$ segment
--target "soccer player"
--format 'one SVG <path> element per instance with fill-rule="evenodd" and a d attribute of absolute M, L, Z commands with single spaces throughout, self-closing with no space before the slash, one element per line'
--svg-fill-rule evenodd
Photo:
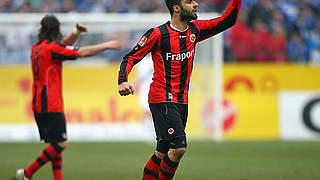
<path fill-rule="evenodd" d="M 33 75 L 33 102 L 32 106 L 39 131 L 41 139 L 50 144 L 45 148 L 38 158 L 33 161 L 27 168 L 17 170 L 15 179 L 20 180 L 30 180 L 36 171 L 49 161 L 51 162 L 54 180 L 63 180 L 62 171 L 62 151 L 66 148 L 67 144 L 66 123 L 63 105 L 62 92 L 62 64 L 64 60 L 74 60 L 79 57 L 86 57 L 95 55 L 107 49 L 121 49 L 120 41 L 110 41 L 95 45 L 85 46 L 78 49 L 76 47 L 70 46 L 74 43 L 81 32 L 85 32 L 88 30 L 84 25 L 78 24 L 73 32 L 63 39 L 62 34 L 60 31 L 60 21 L 53 15 L 46 15 L 40 22 L 41 26 L 38 35 L 38 42 L 33 45 L 31 54 Z"/>
<path fill-rule="evenodd" d="M 241 4 L 241 0 L 231 0 L 230 4 L 221 17 L 209 20 L 197 20 L 197 2 L 193 0 L 166 0 L 166 4 L 171 16 L 171 21 L 147 31 L 133 49 L 124 57 L 120 67 L 118 82 L 119 85 L 118 90 L 121 96 L 126 96 L 134 93 L 134 87 L 128 83 L 128 76 L 134 65 L 138 63 L 146 54 L 151 53 L 154 66 L 153 81 L 150 86 L 148 102 L 152 114 L 157 138 L 157 144 L 156 151 L 146 164 L 143 174 L 143 180 L 171 180 L 174 176 L 179 163 L 186 150 L 187 144 L 185 130 L 188 113 L 188 93 L 195 52 L 195 46 L 199 42 L 215 35 L 231 27 L 236 23 Z"/>

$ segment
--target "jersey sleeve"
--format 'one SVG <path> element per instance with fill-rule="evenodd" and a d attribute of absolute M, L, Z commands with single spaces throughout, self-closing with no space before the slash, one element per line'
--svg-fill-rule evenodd
<path fill-rule="evenodd" d="M 77 57 L 78 48 L 76 48 L 72 46 L 65 45 L 58 42 L 55 42 L 53 45 L 52 49 L 51 54 L 52 59 L 57 60 L 75 60 Z"/>
<path fill-rule="evenodd" d="M 134 65 L 138 63 L 142 59 L 150 52 L 155 49 L 159 46 L 158 43 L 159 33 L 154 28 L 149 30 L 141 37 L 139 41 L 135 46 L 129 53 L 124 56 L 120 66 L 120 70 L 118 76 L 118 84 L 120 84 L 123 82 L 127 82 L 128 80 L 128 76 L 132 69 Z"/>
<path fill-rule="evenodd" d="M 213 36 L 231 27 L 236 23 L 240 9 L 242 0 L 231 0 L 230 4 L 226 10 L 223 14 L 223 15 L 217 18 L 209 20 L 200 20 L 192 21 L 199 30 L 199 36 L 198 41 L 201 41 Z"/>

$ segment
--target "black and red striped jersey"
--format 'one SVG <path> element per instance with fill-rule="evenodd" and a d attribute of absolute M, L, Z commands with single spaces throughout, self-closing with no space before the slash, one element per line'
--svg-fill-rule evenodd
<path fill-rule="evenodd" d="M 182 32 L 177 30 L 168 22 L 155 28 L 148 30 L 142 37 L 133 49 L 126 55 L 125 55 L 121 64 L 119 73 L 118 84 L 128 81 L 128 76 L 131 71 L 133 66 L 139 62 L 145 55 L 151 52 L 154 68 L 153 81 L 150 86 L 149 95 L 149 103 L 170 102 L 174 102 L 186 104 L 188 103 L 188 92 L 193 65 L 195 52 L 195 47 L 197 43 L 221 32 L 231 27 L 236 23 L 241 4 L 241 0 L 231 0 L 229 7 L 226 10 L 221 17 L 209 20 L 195 20 L 190 22 L 187 29 Z"/>
<path fill-rule="evenodd" d="M 62 60 L 69 60 L 76 59 L 78 50 L 72 46 L 67 46 L 59 43 L 55 41 L 44 40 L 43 42 L 37 43 L 32 46 L 31 57 L 32 61 L 33 81 L 33 103 L 32 107 L 33 111 L 38 113 L 55 112 L 63 112 L 62 86 Z"/>

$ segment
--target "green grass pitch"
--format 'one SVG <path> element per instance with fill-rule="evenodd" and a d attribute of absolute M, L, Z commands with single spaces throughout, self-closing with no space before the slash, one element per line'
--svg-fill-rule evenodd
<path fill-rule="evenodd" d="M 207 141 L 200 142 L 190 141 L 187 151 L 181 162 L 174 180 L 320 180 L 320 142 L 285 142 L 279 141 L 225 142 L 218 143 Z M 64 152 L 63 161 L 64 180 L 141 180 L 143 168 L 146 162 L 152 154 L 154 149 L 154 144 L 138 142 L 126 143 L 70 143 Z M 0 143 L 0 180 L 10 180 L 15 173 L 16 169 L 27 166 L 30 162 L 34 160 L 46 145 L 42 143 Z M 34 180 L 52 180 L 51 166 L 47 164 L 35 174 Z"/>

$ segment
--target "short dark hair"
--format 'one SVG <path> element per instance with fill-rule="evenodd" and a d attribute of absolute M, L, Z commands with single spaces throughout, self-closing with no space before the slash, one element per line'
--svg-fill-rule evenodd
<path fill-rule="evenodd" d="M 41 26 L 38 35 L 38 43 L 39 43 L 44 40 L 55 41 L 61 41 L 63 36 L 62 37 L 62 33 L 60 31 L 60 23 L 58 19 L 53 15 L 47 15 L 41 20 L 40 24 Z"/>
<path fill-rule="evenodd" d="M 181 6 L 181 0 L 165 0 L 167 7 L 172 17 L 173 13 L 173 7 L 174 5 L 178 5 Z"/>

